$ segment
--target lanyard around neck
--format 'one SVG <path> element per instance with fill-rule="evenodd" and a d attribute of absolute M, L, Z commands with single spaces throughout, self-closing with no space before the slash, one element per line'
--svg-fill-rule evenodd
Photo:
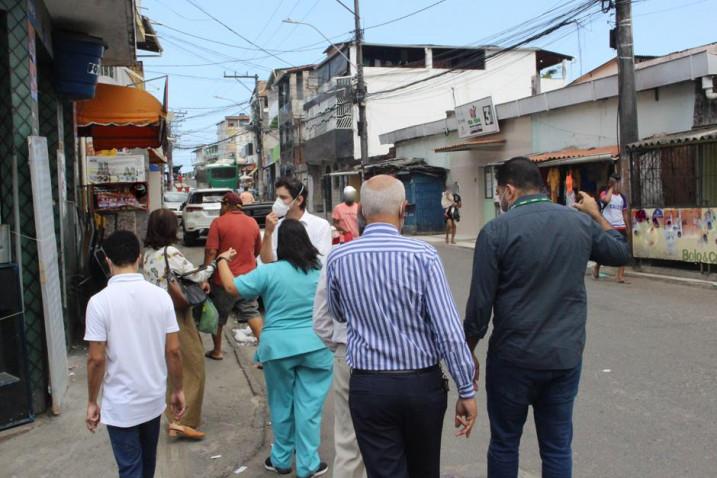
<path fill-rule="evenodd" d="M 541 203 L 552 202 L 549 198 L 545 197 L 538 197 L 534 198 L 526 199 L 516 201 L 512 206 L 511 209 L 514 209 L 523 206 L 533 204 Z"/>

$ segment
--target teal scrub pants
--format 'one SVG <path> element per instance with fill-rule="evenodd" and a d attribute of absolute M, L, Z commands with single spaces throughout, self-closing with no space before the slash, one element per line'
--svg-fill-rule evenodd
<path fill-rule="evenodd" d="M 278 468 L 291 469 L 293 451 L 296 450 L 296 477 L 308 477 L 318 469 L 320 463 L 319 452 L 322 408 L 330 388 L 332 377 L 333 357 L 330 351 L 325 348 L 320 350 L 289 357 L 263 362 L 263 367 L 267 391 L 274 438 L 271 454 L 271 463 Z"/>

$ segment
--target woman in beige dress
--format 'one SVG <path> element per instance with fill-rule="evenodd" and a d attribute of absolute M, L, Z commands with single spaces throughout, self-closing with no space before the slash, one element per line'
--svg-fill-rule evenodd
<path fill-rule="evenodd" d="M 165 253 L 172 273 L 181 274 L 193 273 L 185 277 L 199 284 L 208 290 L 208 280 L 215 271 L 216 263 L 201 269 L 196 268 L 173 244 L 177 239 L 177 218 L 170 209 L 159 209 L 152 212 L 149 217 L 143 262 L 143 272 L 146 280 L 167 290 L 167 277 Z M 169 424 L 168 431 L 170 436 L 179 436 L 192 439 L 203 439 L 204 433 L 198 430 L 200 423 L 205 381 L 204 354 L 202 342 L 190 309 L 182 311 L 175 311 L 180 330 L 179 334 L 183 373 L 183 385 L 186 402 L 186 413 L 178 422 L 168 415 Z M 173 390 L 170 383 L 167 390 Z"/>

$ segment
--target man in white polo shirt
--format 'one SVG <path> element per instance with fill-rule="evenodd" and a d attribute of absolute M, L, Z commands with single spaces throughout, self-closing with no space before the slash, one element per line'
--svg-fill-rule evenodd
<path fill-rule="evenodd" d="M 104 241 L 103 246 L 112 276 L 106 288 L 91 298 L 87 306 L 85 340 L 89 342 L 88 361 L 88 402 L 86 423 L 89 430 L 94 432 L 100 422 L 106 425 L 121 478 L 150 478 L 154 476 L 161 415 L 166 407 L 166 388 L 168 371 L 171 376 L 174 389 L 171 394 L 170 402 L 177 420 L 184 414 L 185 402 L 182 387 L 182 369 L 177 324 L 172 300 L 165 290 L 146 281 L 138 271 L 140 256 L 140 242 L 130 231 L 116 231 Z M 101 407 L 97 400 L 101 386 L 103 390 Z"/>
<path fill-rule="evenodd" d="M 306 228 L 310 241 L 318 251 L 322 265 L 324 264 L 332 246 L 331 227 L 327 220 L 311 214 L 306 211 L 307 200 L 309 193 L 308 188 L 300 181 L 293 177 L 281 177 L 275 185 L 276 200 L 272 208 L 272 212 L 267 216 L 260 257 L 263 263 L 268 263 L 276 261 L 277 239 L 276 228 L 281 225 L 284 218 L 295 219 L 301 222 Z"/>

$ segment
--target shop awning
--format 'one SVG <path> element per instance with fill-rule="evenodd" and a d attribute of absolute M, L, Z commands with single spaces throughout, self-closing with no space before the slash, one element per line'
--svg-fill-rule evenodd
<path fill-rule="evenodd" d="M 586 163 L 597 162 L 611 162 L 616 160 L 619 155 L 619 150 L 617 145 L 583 149 L 574 148 L 551 152 L 528 155 L 530 160 L 537 163 L 539 167 L 548 167 Z"/>
<path fill-rule="evenodd" d="M 164 117 L 162 105 L 159 100 L 145 90 L 134 88 L 101 83 L 97 85 L 94 99 L 77 102 L 77 122 L 79 127 L 85 127 L 93 125 L 112 126 L 146 126 L 159 124 Z"/>
<path fill-rule="evenodd" d="M 465 151 L 495 147 L 503 144 L 507 141 L 503 137 L 495 135 L 490 135 L 488 136 L 471 138 L 455 144 L 443 147 L 437 148 L 434 151 L 438 153 L 454 152 L 459 151 Z"/>
<path fill-rule="evenodd" d="M 151 94 L 141 89 L 99 83 L 97 87 L 94 99 L 77 102 L 77 122 L 80 136 L 91 136 L 93 140 L 93 145 L 96 150 L 109 149 L 158 147 L 162 145 L 162 137 L 164 133 L 164 121 L 165 115 L 162 104 Z"/>

